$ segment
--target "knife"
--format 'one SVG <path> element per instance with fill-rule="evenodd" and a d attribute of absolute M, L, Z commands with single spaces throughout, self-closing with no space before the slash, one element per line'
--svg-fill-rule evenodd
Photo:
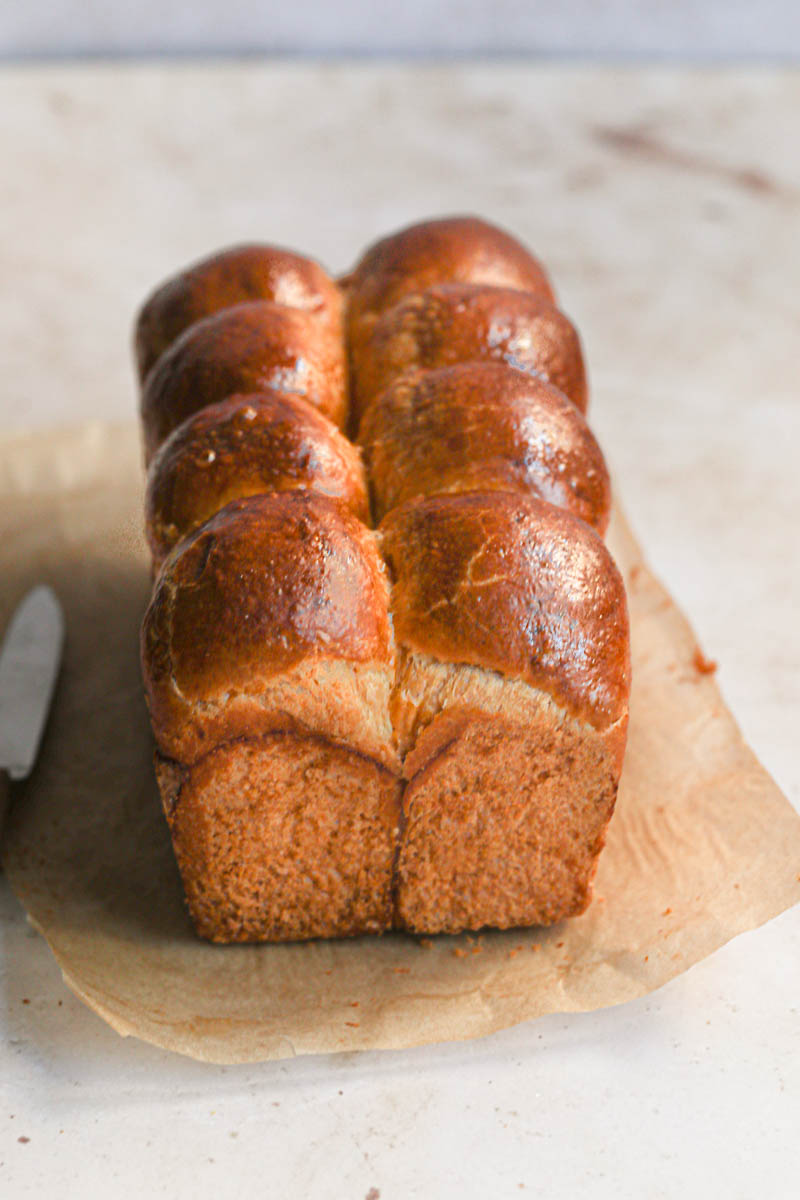
<path fill-rule="evenodd" d="M 0 841 L 10 803 L 8 781 L 25 779 L 33 767 L 49 708 L 60 662 L 64 631 L 64 619 L 59 601 L 51 588 L 41 585 L 31 590 L 20 603 L 11 620 L 0 648 Z"/>

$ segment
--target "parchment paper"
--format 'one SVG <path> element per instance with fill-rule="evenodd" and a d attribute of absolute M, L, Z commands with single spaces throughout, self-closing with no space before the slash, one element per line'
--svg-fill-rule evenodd
<path fill-rule="evenodd" d="M 17 787 L 2 860 L 12 886 L 54 952 L 69 987 L 116 1030 L 203 1060 L 232 1063 L 331 1051 L 403 1047 L 479 1036 L 549 1012 L 586 1010 L 619 1003 L 658 987 L 742 931 L 755 927 L 800 900 L 800 819 L 744 743 L 683 616 L 649 570 L 618 511 L 608 539 L 628 584 L 632 623 L 634 677 L 628 754 L 617 808 L 598 875 L 595 900 L 585 916 L 552 928 L 425 940 L 403 936 L 276 946 L 215 947 L 195 939 L 188 921 L 152 771 L 150 732 L 139 679 L 137 630 L 149 591 L 148 563 L 141 535 L 141 466 L 135 430 L 89 427 L 73 433 L 7 438 L 0 442 L 0 620 L 5 621 L 28 587 L 43 580 L 57 588 L 68 618 L 65 660 L 39 762 L 29 782 Z"/>

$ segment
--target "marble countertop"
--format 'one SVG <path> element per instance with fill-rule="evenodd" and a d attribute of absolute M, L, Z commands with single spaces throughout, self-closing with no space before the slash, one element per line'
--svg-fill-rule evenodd
<path fill-rule="evenodd" d="M 800 276 L 800 73 L 765 69 L 597 68 L 519 63 L 441 67 L 250 64 L 39 67 L 0 70 L 2 240 L 0 430 L 133 418 L 136 404 L 128 350 L 133 309 L 156 280 L 212 248 L 249 237 L 285 243 L 343 269 L 370 239 L 419 216 L 473 210 L 510 227 L 540 252 L 585 340 L 593 388 L 592 416 L 628 514 L 656 570 L 688 613 L 746 736 L 796 807 L 800 808 L 797 732 L 800 713 L 800 510 L 797 281 Z M 48 951 L 0 879 L 0 1178 L 3 1195 L 212 1196 L 395 1197 L 788 1197 L 796 1195 L 800 1101 L 800 909 L 738 939 L 655 994 L 613 1010 L 543 1019 L 473 1043 L 225 1068 L 197 1064 L 117 1036 L 69 994 Z"/>

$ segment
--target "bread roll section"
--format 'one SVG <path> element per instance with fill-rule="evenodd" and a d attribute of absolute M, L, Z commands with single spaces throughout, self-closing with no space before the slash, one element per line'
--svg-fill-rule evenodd
<path fill-rule="evenodd" d="M 372 534 L 340 501 L 298 491 L 233 501 L 181 543 L 161 569 L 143 626 L 142 647 L 147 696 L 157 743 L 159 784 L 192 917 L 200 934 L 215 940 L 277 940 L 374 932 L 388 928 L 392 920 L 391 886 L 399 823 L 398 763 L 388 714 L 395 659 L 386 574 Z"/>
<path fill-rule="evenodd" d="M 149 471 L 145 503 L 146 533 L 156 566 L 182 538 L 234 499 L 270 492 L 309 490 L 340 499 L 364 522 L 370 520 L 364 467 L 356 449 L 321 412 L 298 396 L 267 390 L 251 394 L 235 395 L 198 411 L 175 429 L 159 449 Z"/>
<path fill-rule="evenodd" d="M 624 586 L 604 544 L 582 521 L 544 501 L 503 492 L 474 492 L 411 502 L 393 511 L 381 526 L 382 546 L 393 581 L 392 607 L 399 665 L 392 703 L 393 724 L 403 753 L 405 830 L 398 863 L 397 916 L 405 928 L 427 932 L 546 923 L 582 911 L 615 798 L 627 723 L 628 628 Z"/>
<path fill-rule="evenodd" d="M 561 390 L 583 413 L 588 407 L 588 384 L 579 336 L 566 316 L 550 302 L 536 294 L 505 288 L 456 283 L 440 284 L 409 296 L 379 317 L 368 336 L 354 346 L 351 353 L 354 419 L 359 421 L 366 410 L 399 375 L 411 369 L 432 369 L 473 361 L 502 362 L 543 379 Z"/>
<path fill-rule="evenodd" d="M 266 300 L 314 315 L 330 328 L 335 337 L 340 337 L 342 313 L 341 294 L 335 283 L 315 261 L 279 247 L 254 244 L 229 248 L 201 260 L 157 288 L 142 307 L 136 324 L 134 348 L 139 377 L 142 382 L 163 352 L 191 325 L 224 309 L 252 300 Z"/>
<path fill-rule="evenodd" d="M 163 352 L 147 376 L 142 391 L 141 412 L 147 463 L 168 435 L 192 414 L 233 394 L 257 391 L 265 388 L 300 395 L 341 427 L 346 421 L 347 409 L 345 354 L 340 338 L 321 324 L 314 315 L 267 301 L 251 301 L 228 308 L 192 324 Z"/>
<path fill-rule="evenodd" d="M 353 271 L 344 282 L 348 296 L 348 335 L 351 347 L 367 334 L 382 313 L 393 307 L 407 295 L 420 292 L 439 283 L 463 282 L 512 288 L 536 294 L 551 302 L 554 298 L 552 286 L 543 266 L 519 241 L 500 228 L 472 215 L 420 222 L 382 239 L 368 248 Z"/>
<path fill-rule="evenodd" d="M 146 525 L 158 575 L 142 633 L 143 673 L 157 747 L 157 776 L 195 928 L 213 940 L 281 940 L 402 929 L 428 933 L 551 922 L 584 911 L 615 799 L 625 742 L 630 667 L 623 583 L 601 539 L 610 508 L 609 472 L 584 416 L 588 394 L 581 346 L 538 261 L 508 234 L 476 218 L 453 218 L 416 225 L 374 245 L 341 284 L 343 300 L 319 266 L 299 267 L 294 291 L 287 283 L 295 255 L 270 274 L 251 247 L 214 256 L 155 292 L 140 316 L 137 338 L 148 476 Z"/>

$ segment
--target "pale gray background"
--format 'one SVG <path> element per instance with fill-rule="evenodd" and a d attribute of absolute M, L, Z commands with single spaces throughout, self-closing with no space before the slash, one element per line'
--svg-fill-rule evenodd
<path fill-rule="evenodd" d="M 796 0 L 527 0 L 286 0 L 261 3 L 256 0 L 107 0 L 0 0 L 0 57 L 11 59 L 92 54 L 101 55 L 252 53 L 267 54 L 443 56 L 521 54 L 607 58 L 641 57 L 692 60 L 759 59 L 789 61 L 800 58 L 800 3 Z"/>

